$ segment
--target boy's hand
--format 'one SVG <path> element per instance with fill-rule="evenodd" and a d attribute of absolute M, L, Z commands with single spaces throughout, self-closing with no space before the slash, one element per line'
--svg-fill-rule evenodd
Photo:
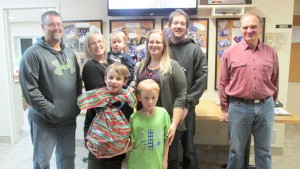
<path fill-rule="evenodd" d="M 90 142 L 85 143 L 87 144 L 87 147 L 89 150 L 95 157 L 100 158 L 100 154 L 98 153 L 97 148 L 96 150 Z"/>
<path fill-rule="evenodd" d="M 177 125 L 173 123 L 172 122 L 168 130 L 168 134 L 167 137 L 169 141 L 169 144 L 170 146 L 174 138 L 177 127 Z"/>
<path fill-rule="evenodd" d="M 131 87 L 133 86 L 128 86 L 127 90 L 132 93 L 135 91 L 135 88 Z"/>
<path fill-rule="evenodd" d="M 168 161 L 167 160 L 163 160 L 163 162 L 162 169 L 167 169 L 168 167 Z"/>

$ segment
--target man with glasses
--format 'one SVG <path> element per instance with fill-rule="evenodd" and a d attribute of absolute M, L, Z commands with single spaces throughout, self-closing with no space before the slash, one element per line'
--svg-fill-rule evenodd
<path fill-rule="evenodd" d="M 185 72 L 187 84 L 187 98 L 186 105 L 184 109 L 184 115 L 182 119 L 186 126 L 187 130 L 183 132 L 176 131 L 174 140 L 179 139 L 181 140 L 183 151 L 183 158 L 182 169 L 198 169 L 197 155 L 195 149 L 193 140 L 195 132 L 195 107 L 199 102 L 199 100 L 203 93 L 206 88 L 207 78 L 207 62 L 204 54 L 199 46 L 195 44 L 193 40 L 186 37 L 188 25 L 189 25 L 189 16 L 182 10 L 178 9 L 171 13 L 169 17 L 169 23 L 170 33 L 169 44 L 171 51 L 173 59 L 177 61 Z M 170 168 L 178 168 L 178 153 L 169 154 L 169 166 L 174 166 Z M 172 148 L 170 147 L 170 153 Z"/>
<path fill-rule="evenodd" d="M 54 11 L 49 11 L 42 14 L 42 22 L 41 26 L 45 35 L 38 40 L 35 44 L 26 50 L 21 60 L 20 67 L 20 82 L 24 96 L 30 107 L 28 116 L 31 132 L 32 143 L 34 148 L 33 161 L 33 168 L 46 169 L 50 169 L 50 159 L 55 148 L 56 162 L 56 168 L 61 169 L 74 169 L 76 117 L 81 112 L 77 106 L 77 97 L 81 94 L 82 84 L 79 68 L 76 57 L 73 51 L 65 47 L 62 41 L 63 33 L 62 20 L 60 14 Z"/>

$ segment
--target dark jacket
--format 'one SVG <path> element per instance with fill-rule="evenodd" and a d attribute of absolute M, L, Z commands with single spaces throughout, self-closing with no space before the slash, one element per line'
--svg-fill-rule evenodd
<path fill-rule="evenodd" d="M 77 116 L 81 112 L 77 105 L 77 97 L 81 94 L 82 88 L 82 81 L 80 76 L 80 72 L 76 57 L 74 53 L 71 49 L 65 48 L 64 44 L 61 41 L 61 51 L 57 51 L 47 44 L 43 36 L 35 44 L 25 51 L 20 64 L 20 83 L 24 97 L 30 106 L 29 117 L 37 123 L 48 125 L 58 125 L 70 122 L 75 121 Z"/>
<path fill-rule="evenodd" d="M 172 43 L 169 38 L 169 45 L 172 53 L 171 57 L 178 62 L 185 72 L 187 85 L 187 99 L 186 108 L 190 109 L 194 109 L 203 93 L 206 89 L 207 81 L 207 71 L 208 73 L 207 62 L 205 56 L 200 47 L 195 44 L 194 41 L 188 38 L 176 44 Z"/>
<path fill-rule="evenodd" d="M 186 82 L 184 73 L 179 64 L 175 60 L 171 60 L 172 73 L 166 74 L 164 76 L 162 72 L 160 72 L 160 95 L 163 107 L 168 111 L 171 117 L 173 117 L 173 108 L 184 108 L 186 104 L 187 84 Z M 184 122 L 183 122 L 179 124 L 178 123 L 177 130 L 182 131 L 186 130 L 186 127 Z"/>
<path fill-rule="evenodd" d="M 100 63 L 94 60 L 90 60 L 83 66 L 82 76 L 86 91 L 103 87 L 105 87 L 105 83 L 104 78 L 105 71 L 108 66 L 108 64 L 104 63 Z M 86 116 L 84 124 L 84 139 L 87 135 L 87 134 L 89 127 L 90 127 L 93 120 L 96 115 L 96 109 L 88 109 L 86 113 Z"/>
<path fill-rule="evenodd" d="M 107 61 L 110 65 L 111 64 L 115 62 L 120 59 L 121 62 L 120 63 L 124 64 L 128 68 L 130 72 L 130 76 L 127 82 L 127 85 L 128 87 L 134 78 L 134 72 L 135 62 L 131 56 L 130 54 L 126 53 L 117 53 L 110 51 L 109 53 L 108 51 Z"/>

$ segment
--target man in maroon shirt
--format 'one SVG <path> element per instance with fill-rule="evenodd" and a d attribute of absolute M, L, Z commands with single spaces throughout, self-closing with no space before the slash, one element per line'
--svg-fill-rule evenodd
<path fill-rule="evenodd" d="M 275 50 L 263 43 L 260 39 L 263 27 L 262 19 L 258 15 L 251 13 L 246 13 L 241 19 L 241 26 L 243 38 L 241 42 L 226 50 L 222 58 L 218 87 L 218 91 L 221 104 L 222 115 L 225 122 L 228 122 L 229 137 L 231 142 L 227 169 L 242 169 L 244 164 L 245 147 L 252 132 L 254 137 L 255 163 L 257 169 L 271 169 L 272 164 L 270 151 L 271 145 L 272 132 L 274 121 L 274 103 L 277 99 L 278 91 L 278 83 L 279 71 L 277 54 Z"/>

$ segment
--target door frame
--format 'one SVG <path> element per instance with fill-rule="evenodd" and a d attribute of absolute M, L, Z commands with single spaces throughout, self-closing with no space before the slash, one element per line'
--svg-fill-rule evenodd
<path fill-rule="evenodd" d="M 0 4 L 0 36 L 5 38 L 0 38 L 0 64 L 1 62 L 0 71 L 0 78 L 1 86 L 0 91 L 1 95 L 0 102 L 0 127 L 3 132 L 0 132 L 0 142 L 4 142 L 17 143 L 20 139 L 20 130 L 18 126 L 18 116 L 23 116 L 23 112 L 18 112 L 17 106 L 24 106 L 22 105 L 14 105 L 16 99 L 20 99 L 18 94 L 15 93 L 17 92 L 14 88 L 15 83 L 13 77 L 13 71 L 14 67 L 13 62 L 13 45 L 12 36 L 10 31 L 9 10 L 40 9 L 47 9 L 52 8 L 59 12 L 60 10 L 59 3 L 27 3 L 13 4 L 7 3 L 9 4 Z"/>

